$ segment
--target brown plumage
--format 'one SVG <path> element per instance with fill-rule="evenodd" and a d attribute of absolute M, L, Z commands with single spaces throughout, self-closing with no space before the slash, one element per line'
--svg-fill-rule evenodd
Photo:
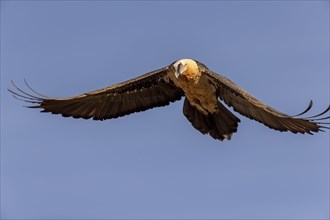
<path fill-rule="evenodd" d="M 36 92 L 27 84 L 28 88 L 35 94 L 31 94 L 22 90 L 13 83 L 17 91 L 9 90 L 15 97 L 24 101 L 35 104 L 30 108 L 41 108 L 43 112 L 49 112 L 67 117 L 101 120 L 115 118 L 156 107 L 164 106 L 181 99 L 185 95 L 183 111 L 184 114 L 194 127 L 202 133 L 207 134 L 218 140 L 230 139 L 233 133 L 237 131 L 238 123 L 241 121 L 223 105 L 220 100 L 241 114 L 252 119 L 262 123 L 270 128 L 281 131 L 290 131 L 294 133 L 309 133 L 322 131 L 322 128 L 329 129 L 329 122 L 323 122 L 330 117 L 319 117 L 329 112 L 330 106 L 322 113 L 308 118 L 298 118 L 312 108 L 312 101 L 306 110 L 300 114 L 295 116 L 290 116 L 280 112 L 269 106 L 259 101 L 247 92 L 225 77 L 217 74 L 208 69 L 205 65 L 195 60 L 187 59 L 183 59 L 174 62 L 168 66 L 133 79 L 98 90 L 67 98 L 54 98 L 48 97 Z"/>

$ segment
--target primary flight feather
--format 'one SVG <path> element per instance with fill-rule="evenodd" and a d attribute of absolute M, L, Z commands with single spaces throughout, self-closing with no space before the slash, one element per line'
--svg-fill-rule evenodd
<path fill-rule="evenodd" d="M 15 97 L 34 104 L 31 108 L 41 108 L 43 112 L 49 112 L 67 117 L 100 120 L 115 118 L 156 107 L 164 106 L 185 97 L 183 109 L 183 113 L 195 128 L 204 134 L 208 134 L 214 138 L 219 140 L 230 139 L 233 133 L 237 131 L 238 123 L 241 121 L 221 103 L 220 100 L 232 108 L 237 112 L 245 116 L 262 123 L 270 128 L 281 131 L 289 131 L 295 133 L 309 133 L 321 131 L 324 128 L 329 129 L 329 123 L 324 121 L 330 118 L 330 116 L 319 117 L 329 112 L 330 106 L 322 113 L 308 118 L 297 117 L 309 111 L 312 106 L 312 101 L 305 111 L 298 115 L 294 116 L 290 116 L 279 111 L 259 101 L 247 92 L 225 77 L 217 74 L 208 69 L 205 65 L 195 60 L 189 59 L 182 59 L 174 62 L 168 66 L 148 73 L 133 79 L 101 89 L 76 96 L 65 98 L 56 98 L 48 97 L 34 91 L 31 87 L 27 85 L 34 94 L 27 93 L 18 87 L 13 83 L 17 91 L 9 90 Z"/>

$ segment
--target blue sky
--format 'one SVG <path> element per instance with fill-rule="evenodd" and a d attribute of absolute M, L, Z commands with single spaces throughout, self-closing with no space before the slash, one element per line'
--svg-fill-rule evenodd
<path fill-rule="evenodd" d="M 194 58 L 206 64 L 210 69 L 225 75 L 264 102 L 288 114 L 300 113 L 312 98 L 315 104 L 311 114 L 321 112 L 329 103 L 329 1 L 179 1 L 143 2 L 121 1 L 1 1 L 1 218 L 8 219 L 19 218 L 44 219 L 48 218 L 67 219 L 155 218 L 278 219 L 329 219 L 329 132 L 319 133 L 313 136 L 277 132 L 239 115 L 242 121 L 231 141 L 219 142 L 196 131 L 182 114 L 182 100 L 169 106 L 102 122 L 75 119 L 40 113 L 36 110 L 23 108 L 24 103 L 12 98 L 6 90 L 13 79 L 19 86 L 24 86 L 23 79 L 27 79 L 33 88 L 49 96 L 62 97 L 75 95 L 120 82 L 167 65 L 179 58 Z"/>

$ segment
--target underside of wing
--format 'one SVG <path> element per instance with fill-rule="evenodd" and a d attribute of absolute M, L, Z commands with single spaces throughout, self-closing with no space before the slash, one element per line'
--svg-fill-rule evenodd
<path fill-rule="evenodd" d="M 311 134 L 314 132 L 322 131 L 323 128 L 329 129 L 329 122 L 325 121 L 330 118 L 329 113 L 330 105 L 326 110 L 319 114 L 314 116 L 301 118 L 301 116 L 310 110 L 313 104 L 312 100 L 307 109 L 303 112 L 299 114 L 294 116 L 290 116 L 279 111 L 261 102 L 227 78 L 219 75 L 205 68 L 205 73 L 207 74 L 211 81 L 216 82 L 218 89 L 218 94 L 219 98 L 234 109 L 234 110 L 247 117 L 262 123 L 267 126 L 273 129 L 281 131 L 289 131 L 293 133 L 307 133 Z"/>
<path fill-rule="evenodd" d="M 31 92 L 26 92 L 18 87 L 13 83 L 16 91 L 8 89 L 13 95 L 14 97 L 33 104 L 35 104 L 29 108 L 43 108 L 42 112 L 50 112 L 54 114 L 60 114 L 65 117 L 82 118 L 87 119 L 102 120 L 120 117 L 126 115 L 136 112 L 142 111 L 156 107 L 164 106 L 179 99 L 183 96 L 183 92 L 180 88 L 176 87 L 172 81 L 166 76 L 170 70 L 169 66 L 161 69 L 148 73 L 136 78 L 98 90 L 67 98 L 53 98 L 45 96 L 35 91 L 26 83 Z"/>

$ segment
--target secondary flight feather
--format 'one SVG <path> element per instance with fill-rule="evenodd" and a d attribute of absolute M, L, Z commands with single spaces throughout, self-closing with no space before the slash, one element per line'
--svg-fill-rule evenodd
<path fill-rule="evenodd" d="M 49 112 L 67 117 L 100 120 L 116 118 L 136 112 L 143 111 L 156 107 L 165 106 L 184 97 L 183 113 L 193 126 L 203 134 L 208 134 L 217 140 L 231 139 L 232 134 L 236 132 L 240 119 L 225 107 L 222 102 L 230 107 L 235 111 L 249 118 L 257 121 L 273 129 L 280 131 L 289 131 L 293 133 L 311 134 L 329 128 L 329 122 L 325 122 L 329 119 L 330 105 L 321 113 L 311 117 L 300 117 L 311 109 L 313 103 L 311 102 L 307 109 L 300 114 L 293 116 L 287 115 L 261 102 L 227 78 L 208 69 L 204 64 L 192 59 L 182 59 L 174 62 L 168 66 L 145 74 L 133 79 L 101 89 L 66 98 L 54 98 L 42 95 L 26 84 L 31 91 L 29 93 L 19 88 L 12 82 L 16 90 L 8 89 L 14 97 L 33 104 L 30 108 L 41 108 L 43 112 Z"/>

